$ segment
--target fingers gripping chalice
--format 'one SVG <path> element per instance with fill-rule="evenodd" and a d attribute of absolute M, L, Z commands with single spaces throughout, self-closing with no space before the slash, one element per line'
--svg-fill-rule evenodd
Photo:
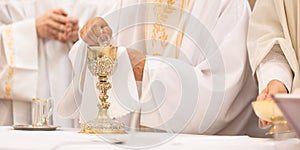
<path fill-rule="evenodd" d="M 98 38 L 99 46 L 92 46 L 88 47 L 87 61 L 88 67 L 93 76 L 98 77 L 98 81 L 96 84 L 97 89 L 99 90 L 99 94 L 98 98 L 99 102 L 98 107 L 98 114 L 95 119 L 81 124 L 81 133 L 94 134 L 116 134 L 125 133 L 124 127 L 124 123 L 114 119 L 110 118 L 107 113 L 110 106 L 110 103 L 107 101 L 109 97 L 106 92 L 113 86 L 108 81 L 108 77 L 112 74 L 116 65 L 117 50 L 118 48 L 111 45 L 110 42 L 110 36 L 102 32 L 101 36 Z"/>

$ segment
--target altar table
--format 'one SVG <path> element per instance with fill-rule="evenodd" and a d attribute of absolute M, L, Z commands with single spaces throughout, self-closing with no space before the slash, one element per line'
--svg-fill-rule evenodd
<path fill-rule="evenodd" d="M 31 131 L 15 130 L 11 127 L 0 127 L 0 149 L 9 150 L 51 150 L 74 150 L 79 149 L 94 150 L 105 150 L 110 149 L 114 150 L 123 149 L 145 149 L 178 150 L 222 150 L 296 150 L 300 150 L 300 139 L 293 138 L 282 140 L 277 140 L 270 138 L 254 138 L 246 136 L 222 136 L 200 135 L 178 134 L 143 132 L 131 132 L 127 134 L 117 135 L 88 135 L 79 133 L 80 129 L 59 129 L 55 131 Z"/>

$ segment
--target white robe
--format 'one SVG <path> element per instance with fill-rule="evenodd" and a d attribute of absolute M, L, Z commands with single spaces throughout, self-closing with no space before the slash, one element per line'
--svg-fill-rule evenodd
<path fill-rule="evenodd" d="M 118 66 L 111 80 L 113 87 L 109 93 L 111 105 L 109 112 L 112 117 L 119 117 L 134 111 L 141 111 L 140 125 L 172 132 L 179 132 L 199 134 L 244 134 L 249 118 L 253 112 L 250 104 L 255 98 L 257 89 L 253 80 L 247 57 L 246 44 L 246 34 L 250 10 L 247 0 L 230 0 L 226 1 L 212 0 L 200 1 L 194 0 L 187 10 L 191 15 L 186 15 L 184 28 L 179 27 L 178 30 L 184 29 L 184 35 L 178 58 L 147 56 L 143 80 L 142 94 L 140 100 L 138 98 L 137 89 L 130 66 L 129 60 L 124 48 L 120 48 L 118 54 Z M 68 90 L 59 108 L 59 113 L 66 117 L 77 117 L 79 111 L 82 117 L 96 116 L 97 111 L 96 107 L 97 101 L 93 81 L 89 71 L 85 70 L 85 63 L 86 45 L 81 41 L 72 48 L 70 57 L 75 71 L 75 78 Z M 123 8 L 104 17 L 109 23 L 113 30 L 117 45 L 135 48 L 143 52 L 151 51 L 147 45 L 147 37 L 143 23 L 150 20 L 145 20 L 145 12 L 150 13 L 140 4 L 137 8 L 129 2 L 124 1 L 119 4 Z M 133 21 L 137 21 L 136 24 L 129 24 Z M 175 11 L 175 18 L 179 15 Z M 167 50 L 174 50 L 173 46 Z M 141 4 L 145 1 L 138 1 Z M 132 8 L 124 6 L 133 6 Z"/>
<path fill-rule="evenodd" d="M 265 60 L 267 56 L 275 51 L 282 51 L 281 55 L 288 63 L 287 67 L 291 69 L 293 73 L 291 93 L 300 93 L 300 63 L 299 59 L 300 55 L 300 42 L 299 37 L 300 33 L 299 26 L 300 28 L 299 21 L 300 17 L 299 13 L 300 9 L 300 2 L 297 0 L 280 0 L 276 1 L 270 0 L 258 0 L 255 7 L 253 11 L 253 15 L 250 21 L 249 27 L 248 44 L 248 48 L 250 61 L 253 72 L 256 73 L 259 67 Z M 276 58 L 274 62 L 281 59 Z"/>
<path fill-rule="evenodd" d="M 31 124 L 31 99 L 36 97 L 44 99 L 51 97 L 55 99 L 54 106 L 56 110 L 56 106 L 64 91 L 70 82 L 72 77 L 71 70 L 71 63 L 67 56 L 72 45 L 72 43 L 63 44 L 57 41 L 39 38 L 37 36 L 35 25 L 35 18 L 42 15 L 48 11 L 57 8 L 64 8 L 68 13 L 72 11 L 72 5 L 76 3 L 76 0 L 27 0 L 23 1 L 13 0 L 0 0 L 0 125 L 23 124 Z M 53 124 L 65 127 L 72 127 L 74 124 L 74 120 L 65 120 L 58 117 L 56 111 L 53 113 Z"/>

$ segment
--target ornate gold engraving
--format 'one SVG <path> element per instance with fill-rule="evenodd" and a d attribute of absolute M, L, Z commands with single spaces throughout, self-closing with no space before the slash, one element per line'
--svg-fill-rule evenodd
<path fill-rule="evenodd" d="M 181 23 L 186 21 L 186 16 L 183 16 L 183 12 L 187 10 L 189 8 L 190 4 L 190 0 L 152 0 L 155 4 L 153 9 L 149 9 L 150 13 L 153 12 L 156 19 L 156 23 L 151 26 L 152 25 L 146 25 L 145 28 L 146 32 L 145 33 L 146 39 L 151 39 L 152 43 L 152 47 L 147 49 L 153 49 L 159 52 L 153 52 L 155 53 L 149 52 L 153 55 L 154 54 L 164 55 L 170 53 L 170 57 L 178 58 L 180 49 L 184 35 L 184 33 L 185 23 Z M 166 26 L 167 21 L 171 15 L 172 18 L 173 17 L 178 17 L 178 23 L 179 25 L 177 29 L 172 29 Z M 176 45 L 175 49 L 168 52 L 166 52 L 167 49 L 170 48 L 169 45 L 171 43 L 177 44 Z M 176 7 L 181 10 L 180 11 L 180 15 L 179 16 L 175 16 Z M 180 31 L 176 30 L 180 29 Z M 164 54 L 164 50 L 166 53 Z"/>

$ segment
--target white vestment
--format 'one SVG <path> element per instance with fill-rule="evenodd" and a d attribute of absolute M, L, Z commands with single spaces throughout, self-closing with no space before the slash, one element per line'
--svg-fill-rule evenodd
<path fill-rule="evenodd" d="M 264 82 L 267 82 L 273 79 L 277 79 L 282 81 L 285 83 L 282 77 L 290 80 L 291 83 L 286 85 L 289 90 L 289 92 L 294 93 L 300 92 L 300 63 L 299 59 L 300 55 L 299 24 L 300 14 L 299 16 L 300 6 L 300 1 L 296 0 L 282 0 L 278 1 L 268 0 L 258 0 L 254 9 L 252 17 L 250 21 L 249 27 L 248 42 L 248 48 L 250 61 L 253 72 L 266 76 Z M 264 72 L 260 71 L 262 65 L 266 65 L 273 68 L 274 65 L 281 66 L 291 70 L 283 69 L 288 71 L 277 73 L 273 73 L 273 76 L 268 76 L 268 70 L 264 69 Z M 279 57 L 270 60 L 267 57 L 273 53 L 278 53 Z M 284 76 L 289 76 L 289 71 L 292 71 L 292 79 Z M 285 63 L 286 64 L 282 63 L 282 59 L 285 59 Z"/>
<path fill-rule="evenodd" d="M 118 1 L 121 8 L 103 16 L 112 28 L 114 37 L 118 46 L 123 46 L 137 49 L 147 54 L 160 55 L 165 57 L 152 56 L 148 55 L 145 66 L 140 100 L 138 98 L 137 89 L 131 69 L 129 60 L 125 48 L 119 48 L 117 69 L 111 79 L 113 86 L 109 93 L 111 105 L 108 113 L 113 117 L 119 117 L 134 111 L 140 111 L 140 125 L 172 132 L 179 132 L 199 134 L 244 134 L 249 119 L 252 114 L 251 101 L 255 99 L 257 89 L 253 80 L 247 57 L 246 44 L 247 27 L 250 10 L 247 0 L 235 0 L 221 1 L 217 0 L 189 1 L 182 0 L 174 1 L 160 1 L 166 5 L 155 3 L 143 5 L 146 0 L 137 2 Z M 74 117 L 80 110 L 81 118 L 87 115 L 96 116 L 97 92 L 94 87 L 93 78 L 86 68 L 85 59 L 87 46 L 81 41 L 73 46 L 70 56 L 74 69 L 75 77 L 59 107 L 59 113 L 66 117 Z"/>
<path fill-rule="evenodd" d="M 75 4 L 77 0 L 26 0 L 22 1 L 16 0 L 0 0 L 0 125 L 23 124 L 31 124 L 31 103 L 32 98 L 38 98 L 45 99 L 51 97 L 55 99 L 54 106 L 56 111 L 56 106 L 65 89 L 69 85 L 72 76 L 71 71 L 71 63 L 67 56 L 72 45 L 72 43 L 63 44 L 58 41 L 39 38 L 36 31 L 35 18 L 53 9 L 62 8 L 69 13 L 72 11 L 73 4 Z M 65 127 L 70 127 L 74 126 L 74 120 L 67 120 L 59 118 L 54 110 L 53 119 L 53 124 Z"/>

